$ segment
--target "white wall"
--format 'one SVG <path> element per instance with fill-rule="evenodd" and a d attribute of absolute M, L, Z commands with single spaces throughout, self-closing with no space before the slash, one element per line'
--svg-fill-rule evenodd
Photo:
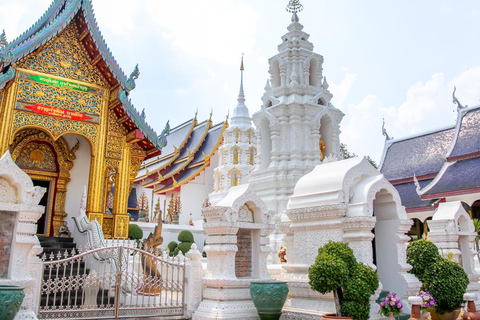
<path fill-rule="evenodd" d="M 65 205 L 65 210 L 68 215 L 65 219 L 72 234 L 72 237 L 75 237 L 76 228 L 72 219 L 72 217 L 77 216 L 79 212 L 81 198 L 84 190 L 84 186 L 88 187 L 91 158 L 91 149 L 90 145 L 83 137 L 72 134 L 67 134 L 63 136 L 67 142 L 70 149 L 77 143 L 77 138 L 80 143 L 79 148 L 75 154 L 76 158 L 73 168 L 70 171 L 70 181 L 67 186 L 67 191 Z"/>
<path fill-rule="evenodd" d="M 200 221 L 203 221 L 203 217 L 201 214 L 202 205 L 210 193 L 213 192 L 213 174 L 214 170 L 218 164 L 218 151 L 210 160 L 210 165 L 197 177 L 181 187 L 181 194 L 182 212 L 179 218 L 179 225 L 188 225 L 189 217 L 190 213 L 192 213 L 193 220 L 196 225 L 198 225 Z"/>

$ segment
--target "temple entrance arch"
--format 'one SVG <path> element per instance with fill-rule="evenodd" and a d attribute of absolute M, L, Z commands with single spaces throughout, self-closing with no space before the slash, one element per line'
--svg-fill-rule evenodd
<path fill-rule="evenodd" d="M 79 147 L 79 139 L 70 148 L 65 138 L 61 137 L 55 140 L 46 132 L 40 129 L 32 128 L 25 128 L 25 129 L 17 131 L 9 148 L 13 159 L 17 165 L 31 177 L 35 185 L 46 187 L 47 191 L 42 200 L 45 204 L 45 211 L 40 219 L 37 232 L 49 236 L 58 235 L 58 230 L 63 223 L 66 216 L 65 207 L 67 186 L 70 181 L 70 171 L 74 164 L 76 158 L 75 154 Z"/>

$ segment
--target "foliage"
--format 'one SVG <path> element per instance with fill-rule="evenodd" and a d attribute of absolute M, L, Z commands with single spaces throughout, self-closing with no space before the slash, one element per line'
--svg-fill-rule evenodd
<path fill-rule="evenodd" d="M 391 311 L 395 315 L 399 315 L 403 306 L 401 300 L 397 297 L 395 293 L 390 293 L 385 297 L 384 297 L 380 303 L 380 309 L 379 313 L 386 317 Z"/>
<path fill-rule="evenodd" d="M 176 241 L 172 241 L 170 242 L 169 242 L 167 246 L 168 248 L 169 254 L 170 256 L 174 256 L 175 249 L 176 249 L 178 245 Z"/>
<path fill-rule="evenodd" d="M 436 313 L 441 314 L 448 313 L 461 307 L 463 303 L 463 296 L 469 283 L 468 277 L 464 270 L 456 263 L 440 256 L 437 247 L 432 243 L 423 239 L 411 242 L 407 249 L 407 262 L 413 266 L 409 272 L 413 274 L 423 282 L 422 290 L 429 292 L 434 299 L 436 304 L 435 309 Z"/>
<path fill-rule="evenodd" d="M 434 264 L 439 260 L 442 259 L 435 244 L 431 242 L 424 239 L 419 239 L 410 243 L 407 249 L 407 263 L 412 264 L 412 268 L 409 272 L 415 275 L 420 281 L 425 282 L 425 272 Z"/>
<path fill-rule="evenodd" d="M 420 308 L 422 311 L 435 306 L 435 301 L 432 295 L 428 292 L 424 291 L 420 291 L 418 295 L 417 296 L 421 298 L 423 302 Z"/>
<path fill-rule="evenodd" d="M 189 251 L 193 243 L 194 242 L 182 242 L 180 243 L 179 243 L 178 247 L 179 249 L 182 253 L 184 255 Z"/>
<path fill-rule="evenodd" d="M 315 262 L 309 269 L 309 283 L 312 289 L 324 294 L 333 291 L 335 298 L 336 307 L 338 316 L 350 316 L 358 320 L 368 320 L 370 309 L 369 299 L 378 287 L 378 276 L 371 268 L 361 263 L 357 262 L 353 254 L 353 250 L 346 243 L 330 241 L 319 249 Z"/>
<path fill-rule="evenodd" d="M 347 145 L 342 143 L 340 145 L 340 154 L 343 159 L 348 159 L 353 158 L 359 156 L 354 153 L 350 153 L 347 148 Z M 366 158 L 370 163 L 373 167 L 378 168 L 376 163 L 370 156 L 366 156 Z"/>
<path fill-rule="evenodd" d="M 461 307 L 463 303 L 463 296 L 466 291 L 469 281 L 468 277 L 463 268 L 456 263 L 443 258 L 427 269 L 425 276 L 425 282 L 422 284 L 426 291 L 430 292 L 435 299 L 436 303 L 435 312 L 441 314 L 451 312 Z"/>
<path fill-rule="evenodd" d="M 177 238 L 179 242 L 171 241 L 168 245 L 170 256 L 177 256 L 180 251 L 181 251 L 184 256 L 189 250 L 194 242 L 194 238 L 193 234 L 189 231 L 187 230 L 183 230 L 178 234 Z"/>
<path fill-rule="evenodd" d="M 193 233 L 187 230 L 182 230 L 178 235 L 178 241 L 183 242 L 194 242 L 194 238 Z"/>
<path fill-rule="evenodd" d="M 142 239 L 143 237 L 143 231 L 138 225 L 134 224 L 129 224 L 129 239 L 131 240 L 135 240 Z"/>

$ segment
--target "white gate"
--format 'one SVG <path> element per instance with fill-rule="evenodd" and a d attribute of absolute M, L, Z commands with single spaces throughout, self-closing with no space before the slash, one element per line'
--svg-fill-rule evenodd
<path fill-rule="evenodd" d="M 46 256 L 42 258 L 44 262 L 44 279 L 42 283 L 39 313 L 38 319 L 110 319 L 152 317 L 163 317 L 182 316 L 185 312 L 185 260 L 184 256 L 173 258 L 167 257 L 165 253 L 159 258 L 160 251 L 147 251 L 125 246 L 113 246 L 80 252 L 75 252 Z"/>

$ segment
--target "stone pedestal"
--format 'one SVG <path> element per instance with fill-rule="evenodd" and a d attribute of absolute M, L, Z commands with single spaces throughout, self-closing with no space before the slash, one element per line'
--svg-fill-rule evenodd
<path fill-rule="evenodd" d="M 207 238 L 204 250 L 207 254 L 207 268 L 203 283 L 203 300 L 191 319 L 197 320 L 210 319 L 258 319 L 258 315 L 250 296 L 250 282 L 272 280 L 268 274 L 267 265 L 267 257 L 271 250 L 268 246 L 268 236 L 273 230 L 271 219 L 272 213 L 266 209 L 265 205 L 246 184 L 231 188 L 227 196 L 215 206 L 202 209 L 207 222 L 203 225 Z"/>
<path fill-rule="evenodd" d="M 37 227 L 36 223 L 44 211 L 44 207 L 38 204 L 46 190 L 39 187 L 34 187 L 32 181 L 28 175 L 15 165 L 11 157 L 8 150 L 0 160 L 0 221 L 2 228 L 0 232 L 0 247 L 4 248 L 0 262 L 0 285 L 14 285 L 24 287 L 25 297 L 22 304 L 20 314 L 35 314 L 38 310 L 42 276 L 42 261 L 36 256 L 42 252 L 36 233 Z M 6 255 L 8 259 L 4 260 Z"/>

